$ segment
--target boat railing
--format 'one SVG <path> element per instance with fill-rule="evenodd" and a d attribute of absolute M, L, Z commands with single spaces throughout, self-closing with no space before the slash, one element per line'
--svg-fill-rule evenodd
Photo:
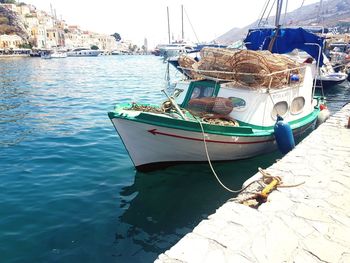
<path fill-rule="evenodd" d="M 258 73 L 244 72 L 228 71 L 206 70 L 191 68 L 187 68 L 179 66 L 184 72 L 193 72 L 197 78 L 202 78 L 219 82 L 238 82 L 241 87 L 254 88 L 261 88 L 274 89 L 279 88 L 288 84 L 301 84 L 305 73 L 306 65 L 304 65 L 299 67 L 295 67 L 283 70 L 271 72 L 272 73 Z M 261 85 L 250 85 L 244 81 L 252 77 L 252 76 L 259 81 Z M 287 80 L 285 82 L 281 81 L 285 85 L 277 85 L 279 80 L 283 79 Z M 194 74 L 189 74 L 192 76 Z M 291 77 L 294 75 L 294 78 Z"/>
<path fill-rule="evenodd" d="M 316 76 L 314 76 L 313 89 L 312 95 L 313 94 L 315 93 L 317 78 L 318 75 L 320 75 L 320 64 L 322 52 L 322 48 L 319 44 L 315 43 L 305 43 L 305 45 L 313 46 L 317 46 L 319 50 L 318 55 L 317 63 L 316 66 L 317 70 L 316 72 Z M 321 90 L 323 95 L 324 95 L 323 88 L 322 83 L 321 85 Z"/>

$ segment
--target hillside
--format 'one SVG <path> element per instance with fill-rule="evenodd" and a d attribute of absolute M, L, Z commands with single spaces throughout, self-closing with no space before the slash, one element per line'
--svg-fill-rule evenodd
<path fill-rule="evenodd" d="M 22 18 L 16 13 L 5 8 L 1 6 L 0 7 L 0 35 L 5 34 L 11 35 L 12 34 L 16 34 L 21 37 L 23 38 L 21 39 L 27 40 L 29 36 L 27 32 Z"/>
<path fill-rule="evenodd" d="M 329 0 L 323 2 L 323 8 L 321 9 L 320 16 L 318 16 L 319 4 L 320 3 L 316 3 L 304 6 L 293 11 L 294 12 L 287 13 L 285 21 L 286 22 L 282 21 L 284 25 L 293 26 L 311 26 L 317 25 L 325 27 L 339 27 L 339 30 L 349 30 L 350 26 L 350 0 Z M 243 28 L 233 28 L 229 31 L 216 39 L 214 40 L 218 43 L 225 44 L 230 44 L 245 37 L 249 28 L 257 26 L 258 18 L 255 22 Z M 269 17 L 269 24 L 273 24 L 274 17 Z"/>

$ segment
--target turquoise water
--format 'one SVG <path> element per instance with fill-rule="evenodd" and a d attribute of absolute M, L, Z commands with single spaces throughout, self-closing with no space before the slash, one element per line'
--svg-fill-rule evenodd
<path fill-rule="evenodd" d="M 166 100 L 160 90 L 166 86 L 164 79 L 166 65 L 159 58 L 151 56 L 107 56 L 95 58 L 71 58 L 52 60 L 43 60 L 39 58 L 0 59 L 0 258 L 1 262 L 152 262 L 161 253 L 173 245 L 196 225 L 232 196 L 219 186 L 206 164 L 196 165 L 183 165 L 145 174 L 136 172 L 126 152 L 107 115 L 117 102 L 141 101 L 158 102 Z M 265 156 L 243 161 L 216 164 L 215 168 L 225 184 L 238 190 L 244 181 L 256 172 L 258 166 L 267 167 L 281 156 L 277 152 Z M 344 98 L 349 98 L 349 88 L 339 87 L 339 91 L 331 94 L 335 100 L 340 93 Z M 335 101 L 332 109 L 339 108 L 343 101 Z"/>

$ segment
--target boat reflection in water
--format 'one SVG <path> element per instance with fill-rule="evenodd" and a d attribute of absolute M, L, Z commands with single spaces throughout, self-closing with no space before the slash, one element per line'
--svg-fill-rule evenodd
<path fill-rule="evenodd" d="M 116 229 L 115 242 L 115 251 L 119 251 L 118 257 L 123 262 L 130 260 L 134 262 L 151 262 L 162 252 L 169 248 L 189 232 L 202 220 L 212 213 L 226 201 L 234 196 L 222 188 L 212 174 L 207 164 L 199 164 L 195 165 L 181 165 L 163 170 L 145 174 L 136 171 L 134 184 L 123 188 L 120 193 L 121 198 L 120 205 L 124 212 L 119 218 L 120 223 Z M 267 155 L 245 160 L 215 164 L 215 168 L 224 183 L 233 189 L 240 189 L 244 181 L 257 172 L 257 166 L 266 167 L 282 156 L 278 151 Z M 142 259 L 137 259 L 138 255 L 142 255 Z M 140 251 L 143 246 L 144 252 Z"/>

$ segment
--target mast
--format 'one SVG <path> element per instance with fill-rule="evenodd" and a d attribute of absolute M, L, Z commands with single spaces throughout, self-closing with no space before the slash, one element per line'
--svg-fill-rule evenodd
<path fill-rule="evenodd" d="M 277 3 L 276 13 L 275 22 L 275 26 L 277 29 L 280 25 L 280 20 L 282 9 L 283 4 L 283 0 L 278 0 Z"/>
<path fill-rule="evenodd" d="M 170 28 L 169 11 L 169 7 L 167 7 L 167 14 L 168 28 L 168 41 L 170 45 L 171 43 Z"/>
<path fill-rule="evenodd" d="M 280 26 L 280 20 L 282 9 L 283 4 L 283 0 L 277 0 L 277 6 L 276 11 L 275 24 L 276 30 L 271 40 L 270 41 L 268 48 L 268 49 L 271 53 L 276 39 L 278 35 L 281 24 Z"/>
<path fill-rule="evenodd" d="M 323 23 L 322 10 L 323 12 L 323 2 L 324 1 L 320 0 L 319 9 L 318 8 L 317 22 L 319 23 Z"/>
<path fill-rule="evenodd" d="M 181 5 L 181 14 L 182 28 L 182 41 L 184 41 L 184 26 L 183 11 L 183 5 Z"/>

